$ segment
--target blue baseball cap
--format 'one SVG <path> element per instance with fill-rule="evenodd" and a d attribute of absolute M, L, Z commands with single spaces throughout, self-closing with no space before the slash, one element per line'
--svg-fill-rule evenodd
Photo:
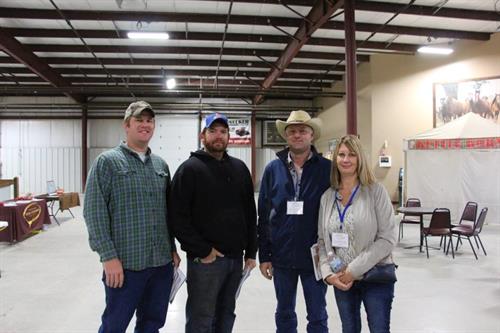
<path fill-rule="evenodd" d="M 204 128 L 208 128 L 212 126 L 213 123 L 217 121 L 221 123 L 226 127 L 228 128 L 228 120 L 226 116 L 221 113 L 212 113 L 205 118 L 205 124 Z"/>

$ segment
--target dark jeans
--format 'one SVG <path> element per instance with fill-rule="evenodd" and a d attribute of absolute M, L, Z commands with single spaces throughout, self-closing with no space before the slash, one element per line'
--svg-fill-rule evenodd
<path fill-rule="evenodd" d="M 277 301 L 277 309 L 275 315 L 275 320 L 277 329 L 277 333 L 297 333 L 297 317 L 295 311 L 298 279 L 300 278 L 306 304 L 308 325 L 307 323 L 307 333 L 328 333 L 328 328 L 327 324 L 328 316 L 326 310 L 326 300 L 325 298 L 327 287 L 322 281 L 316 281 L 313 271 L 292 269 L 288 269 L 273 267 L 273 277 Z"/>
<path fill-rule="evenodd" d="M 105 278 L 103 272 L 103 282 L 105 287 L 106 301 L 106 307 L 102 316 L 102 323 L 98 333 L 120 333 L 125 332 L 135 311 L 136 313 L 136 320 L 135 333 L 157 333 L 165 323 L 168 306 L 169 297 L 172 284 L 173 274 L 173 265 L 170 263 L 164 266 L 149 268 L 139 271 L 124 270 L 124 285 L 120 288 L 111 288 L 105 285 Z"/>
<path fill-rule="evenodd" d="M 188 297 L 186 305 L 186 320 L 185 333 L 231 333 L 236 316 L 234 312 L 236 303 L 235 296 L 242 276 L 243 262 L 242 258 L 237 259 L 224 257 L 217 257 L 216 261 L 210 264 L 196 263 L 188 258 L 187 267 L 187 285 Z"/>
<path fill-rule="evenodd" d="M 362 301 L 366 312 L 370 333 L 386 333 L 390 332 L 390 316 L 393 298 L 394 298 L 394 283 L 374 283 L 358 281 L 353 284 L 350 290 L 344 291 L 334 288 L 336 301 L 342 324 L 342 333 L 361 333 L 361 319 L 360 310 Z"/>

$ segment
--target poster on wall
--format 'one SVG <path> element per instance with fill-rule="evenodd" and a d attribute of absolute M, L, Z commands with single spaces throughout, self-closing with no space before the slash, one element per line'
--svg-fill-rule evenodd
<path fill-rule="evenodd" d="M 458 82 L 438 83 L 434 83 L 434 127 L 438 127 L 455 119 L 469 112 L 473 112 L 481 116 L 494 122 L 499 123 L 500 101 L 500 77 L 476 79 Z"/>
<path fill-rule="evenodd" d="M 229 143 L 231 145 L 251 145 L 251 118 L 235 118 L 228 120 L 229 126 L 229 130 L 230 134 Z"/>
<path fill-rule="evenodd" d="M 286 144 L 286 140 L 282 138 L 280 134 L 278 132 L 276 126 L 276 122 L 273 120 L 265 120 L 264 122 L 263 120 L 262 135 L 262 142 L 264 146 L 285 146 Z"/>

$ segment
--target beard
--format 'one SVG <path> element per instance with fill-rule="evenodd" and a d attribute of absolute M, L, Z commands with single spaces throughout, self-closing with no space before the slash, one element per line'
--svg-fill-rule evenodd
<path fill-rule="evenodd" d="M 205 149 L 207 152 L 212 153 L 218 153 L 225 152 L 227 147 L 228 143 L 223 141 L 214 141 L 212 142 L 206 142 L 204 143 Z"/>

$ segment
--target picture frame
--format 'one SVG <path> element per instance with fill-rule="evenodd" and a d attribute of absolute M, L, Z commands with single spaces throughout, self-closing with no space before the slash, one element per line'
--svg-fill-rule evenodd
<path fill-rule="evenodd" d="M 284 146 L 287 144 L 285 138 L 284 140 L 278 132 L 276 126 L 276 122 L 273 120 L 264 120 L 262 123 L 262 142 L 263 146 Z"/>
<path fill-rule="evenodd" d="M 479 78 L 453 82 L 433 83 L 433 127 L 438 127 L 456 119 L 469 112 L 473 112 L 487 119 L 491 119 L 493 122 L 500 123 L 499 119 L 500 105 L 500 76 L 495 77 Z"/>
<path fill-rule="evenodd" d="M 332 154 L 335 150 L 337 146 L 339 141 L 340 141 L 340 138 L 334 138 L 328 141 L 328 150 L 332 152 Z"/>

